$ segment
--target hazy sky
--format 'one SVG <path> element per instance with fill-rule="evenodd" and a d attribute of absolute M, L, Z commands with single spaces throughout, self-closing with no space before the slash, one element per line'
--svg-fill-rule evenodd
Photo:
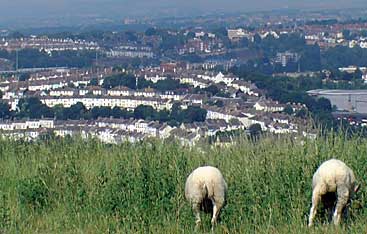
<path fill-rule="evenodd" d="M 255 0 L 164 0 L 0 0 L 0 21 L 7 21 L 15 19 L 30 18 L 44 18 L 66 16 L 70 17 L 87 14 L 111 17 L 123 17 L 129 15 L 144 15 L 166 9 L 173 9 L 179 12 L 203 12 L 216 10 L 225 12 L 232 11 L 242 11 L 265 10 L 288 8 L 333 8 L 356 7 L 367 7 L 366 0 Z"/>

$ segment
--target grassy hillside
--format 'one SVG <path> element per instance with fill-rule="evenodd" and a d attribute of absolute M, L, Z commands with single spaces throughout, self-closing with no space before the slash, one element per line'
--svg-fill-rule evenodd
<path fill-rule="evenodd" d="M 135 145 L 127 144 L 116 146 L 103 145 L 93 141 L 56 141 L 32 144 L 0 141 L 0 233 L 194 233 L 194 216 L 183 194 L 186 176 L 199 165 L 213 165 L 219 167 L 224 175 L 229 187 L 228 203 L 222 213 L 221 221 L 216 229 L 216 233 L 329 233 L 335 229 L 332 225 L 324 225 L 319 217 L 315 227 L 310 229 L 306 227 L 311 198 L 311 179 L 313 173 L 321 162 L 332 157 L 343 159 L 354 170 L 362 186 L 359 197 L 362 208 L 352 210 L 350 220 L 339 228 L 336 233 L 367 233 L 366 187 L 367 175 L 367 140 L 356 137 L 350 140 L 344 140 L 342 136 L 330 136 L 325 139 L 303 143 L 289 139 L 279 139 L 268 137 L 255 144 L 245 140 L 239 142 L 228 148 L 211 148 L 207 146 L 190 149 L 181 147 L 173 143 L 147 142 Z M 203 224 L 202 231 L 207 234 L 210 230 L 210 216 L 202 214 Z"/>

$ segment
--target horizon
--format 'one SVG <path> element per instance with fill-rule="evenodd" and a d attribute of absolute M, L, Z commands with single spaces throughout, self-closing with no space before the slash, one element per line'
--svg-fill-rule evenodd
<path fill-rule="evenodd" d="M 183 2 L 176 0 L 171 1 L 165 0 L 157 0 L 153 2 L 146 0 L 125 0 L 121 1 L 115 0 L 107 0 L 102 2 L 101 0 L 66 0 L 60 1 L 34 0 L 31 2 L 23 0 L 15 0 L 2 3 L 0 25 L 12 27 L 22 25 L 22 27 L 33 27 L 39 23 L 41 24 L 46 23 L 50 25 L 78 25 L 93 21 L 111 21 L 111 22 L 125 18 L 154 18 L 179 16 L 195 17 L 203 14 L 224 13 L 243 13 L 263 11 L 286 10 L 331 10 L 347 8 L 357 8 L 365 5 L 364 0 L 352 0 L 347 3 L 343 0 L 301 1 L 282 0 L 275 2 L 271 0 L 260 0 L 255 3 L 248 0 L 227 0 L 225 3 L 220 0 L 202 0 L 198 1 L 190 0 Z"/>

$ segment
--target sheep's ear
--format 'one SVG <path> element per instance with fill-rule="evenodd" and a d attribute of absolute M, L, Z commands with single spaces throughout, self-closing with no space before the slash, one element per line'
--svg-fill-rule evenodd
<path fill-rule="evenodd" d="M 360 187 L 360 185 L 359 184 L 355 186 L 354 191 L 356 193 L 359 191 Z"/>

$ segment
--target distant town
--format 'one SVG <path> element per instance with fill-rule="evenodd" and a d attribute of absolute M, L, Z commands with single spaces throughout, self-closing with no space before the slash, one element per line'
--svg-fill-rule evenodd
<path fill-rule="evenodd" d="M 172 62 L 156 68 L 139 69 L 132 74 L 133 88 L 117 84 L 108 85 L 114 77 L 119 77 L 122 72 L 111 69 L 95 70 L 58 68 L 47 71 L 35 72 L 24 82 L 14 78 L 4 79 L 0 84 L 0 89 L 3 94 L 3 102 L 7 103 L 13 112 L 22 111 L 22 105 L 29 105 L 25 108 L 33 109 L 31 105 L 43 105 L 53 110 L 60 108 L 74 110 L 78 113 L 91 111 L 90 116 L 77 116 L 71 120 L 65 120 L 59 119 L 47 110 L 42 114 L 42 108 L 34 110 L 40 112 L 40 119 L 34 119 L 37 114 L 30 116 L 32 120 L 5 120 L 0 123 L 0 129 L 8 136 L 18 138 L 23 137 L 29 139 L 37 138 L 44 133 L 49 131 L 57 136 L 74 135 L 81 134 L 95 136 L 109 143 L 116 143 L 127 139 L 133 142 L 148 137 L 155 137 L 164 138 L 174 137 L 185 143 L 193 144 L 202 138 L 215 136 L 217 133 L 244 130 L 257 123 L 260 127 L 259 131 L 267 131 L 278 134 L 305 131 L 303 119 L 282 113 L 286 107 L 292 114 L 307 108 L 303 105 L 294 103 L 282 104 L 265 97 L 262 90 L 258 89 L 254 84 L 244 81 L 230 74 L 224 75 L 220 73 L 182 69 Z M 189 116 L 176 116 L 172 118 L 173 113 L 178 111 L 185 113 Z M 151 84 L 145 88 L 137 89 L 139 82 Z M 119 114 L 117 108 L 125 111 L 127 115 Z M 161 119 L 154 120 L 158 115 L 162 115 Z M 130 71 L 122 71 L 125 76 Z M 42 118 L 48 115 L 53 118 Z M 152 112 L 158 112 L 155 117 Z M 125 77 L 120 79 L 130 79 Z"/>
<path fill-rule="evenodd" d="M 243 25 L 236 23 L 240 18 L 225 17 L 223 25 L 208 27 L 198 21 L 197 27 L 157 27 L 154 22 L 144 30 L 105 31 L 44 33 L 35 35 L 4 29 L 0 33 L 0 88 L 2 99 L 0 105 L 0 130 L 2 136 L 17 139 L 34 140 L 50 136 L 58 137 L 79 136 L 84 138 L 95 137 L 106 143 L 136 142 L 146 138 L 175 139 L 185 145 L 194 145 L 201 141 L 216 143 L 230 143 L 232 136 L 240 134 L 251 137 L 264 132 L 271 134 L 298 134 L 313 138 L 315 125 L 332 126 L 343 120 L 353 127 L 364 127 L 367 123 L 367 110 L 364 90 L 367 86 L 367 19 L 336 16 L 332 12 L 326 17 L 313 13 L 303 13 L 302 18 L 289 15 L 267 17 L 263 15 L 249 16 Z M 124 19 L 122 24 L 134 24 L 139 23 L 132 19 Z M 208 25 L 212 25 L 213 18 L 207 16 Z"/>

